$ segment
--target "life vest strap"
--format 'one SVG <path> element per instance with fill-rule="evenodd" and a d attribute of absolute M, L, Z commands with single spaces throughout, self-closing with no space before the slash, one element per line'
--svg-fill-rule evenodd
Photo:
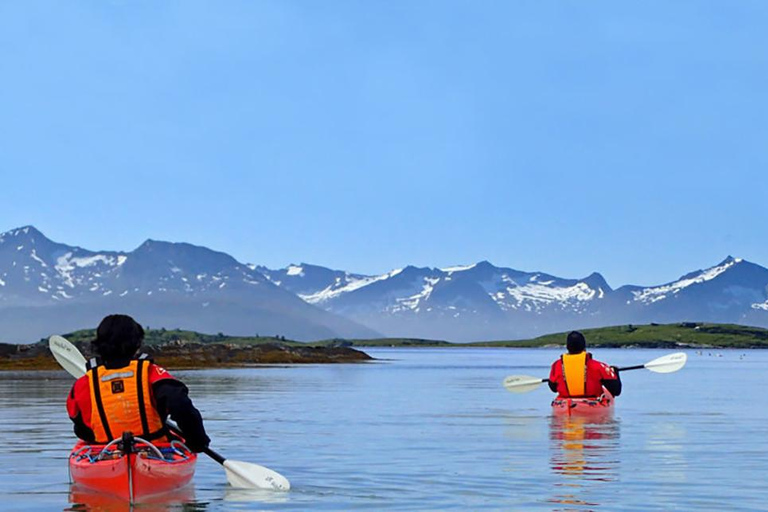
<path fill-rule="evenodd" d="M 99 368 L 98 366 L 88 371 L 91 371 L 92 387 L 98 412 L 105 434 L 109 441 L 114 439 L 111 432 L 101 395 L 98 372 Z M 95 362 L 95 358 L 91 360 Z"/>
<path fill-rule="evenodd" d="M 138 399 L 139 411 L 143 434 L 149 434 L 149 429 L 144 397 L 145 390 L 144 389 L 144 381 L 145 367 L 148 367 L 150 363 L 144 359 L 142 359 L 138 362 L 137 369 L 137 377 L 136 375 L 138 393 L 139 401 Z"/>

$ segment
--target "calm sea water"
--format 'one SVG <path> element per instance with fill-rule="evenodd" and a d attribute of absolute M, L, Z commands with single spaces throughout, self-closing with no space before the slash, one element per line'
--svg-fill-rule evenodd
<path fill-rule="evenodd" d="M 678 373 L 662 375 L 640 370 L 623 374 L 624 389 L 612 418 L 600 423 L 560 421 L 550 415 L 551 392 L 544 386 L 523 396 L 509 393 L 500 385 L 505 375 L 520 374 L 545 377 L 558 352 L 539 349 L 369 349 L 378 361 L 370 364 L 305 366 L 177 372 L 190 388 L 196 405 L 203 413 L 214 448 L 230 458 L 260 463 L 289 477 L 294 488 L 288 493 L 235 491 L 227 486 L 222 468 L 202 455 L 192 491 L 178 502 L 139 507 L 135 510 L 480 510 L 768 510 L 768 401 L 763 394 L 768 366 L 768 351 L 690 351 L 688 365 Z M 0 510 L 87 510 L 94 497 L 70 494 L 66 465 L 68 450 L 75 441 L 63 402 L 73 380 L 63 372 L 43 373 L 0 373 L 0 420 L 5 434 L 0 449 Z M 621 366 L 643 363 L 670 351 L 640 350 L 595 350 L 596 358 Z"/>

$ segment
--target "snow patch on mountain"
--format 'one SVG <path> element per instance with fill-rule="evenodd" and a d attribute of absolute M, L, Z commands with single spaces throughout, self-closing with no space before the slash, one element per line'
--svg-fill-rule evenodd
<path fill-rule="evenodd" d="M 671 295 L 674 295 L 693 285 L 704 283 L 717 277 L 735 265 L 743 261 L 741 258 L 730 258 L 721 264 L 710 268 L 692 276 L 687 276 L 675 282 L 656 287 L 647 288 L 637 291 L 633 291 L 634 300 L 646 304 L 650 304 L 664 299 Z"/>
<path fill-rule="evenodd" d="M 456 272 L 460 272 L 473 269 L 478 265 L 476 264 L 470 264 L 472 265 L 455 266 L 443 268 L 439 269 L 443 271 L 450 274 Z"/>
<path fill-rule="evenodd" d="M 287 269 L 287 275 L 292 276 L 304 276 L 304 272 L 302 267 L 300 266 L 289 266 Z"/>
<path fill-rule="evenodd" d="M 127 259 L 125 256 L 117 257 L 109 255 L 98 254 L 85 257 L 74 257 L 72 252 L 68 252 L 56 259 L 55 269 L 62 278 L 65 285 L 71 288 L 75 287 L 77 281 L 81 284 L 74 274 L 77 269 L 92 267 L 101 264 L 111 267 L 122 265 Z M 94 277 L 99 277 L 101 274 L 95 274 L 86 277 L 85 281 L 89 281 Z M 46 266 L 42 260 L 39 261 Z M 71 298 L 66 295 L 65 298 Z"/>
<path fill-rule="evenodd" d="M 33 249 L 30 255 L 32 259 L 38 262 L 42 267 L 46 267 L 48 266 L 43 259 L 42 259 L 37 255 L 36 250 L 37 249 Z"/>
<path fill-rule="evenodd" d="M 340 281 L 338 278 L 334 284 L 324 289 L 312 294 L 299 294 L 299 297 L 311 304 L 319 304 L 335 298 L 343 294 L 348 293 L 369 285 L 375 282 L 387 280 L 401 273 L 403 269 L 397 269 L 385 274 L 378 276 L 372 276 L 360 278 L 354 278 L 348 274 L 345 276 L 348 280 L 346 285 L 339 287 Z"/>
<path fill-rule="evenodd" d="M 503 310 L 520 308 L 524 303 L 530 303 L 536 307 L 547 306 L 553 303 L 564 303 L 583 302 L 605 297 L 602 289 L 595 290 L 589 287 L 586 283 L 580 282 L 572 286 L 552 286 L 552 280 L 542 282 L 531 282 L 521 286 L 509 286 L 504 290 L 491 296 Z"/>
<path fill-rule="evenodd" d="M 389 312 L 396 313 L 405 310 L 411 310 L 415 312 L 419 312 L 421 303 L 429 298 L 433 291 L 436 284 L 440 282 L 440 278 L 433 278 L 425 277 L 423 280 L 422 290 L 417 293 L 408 297 L 395 299 L 395 304 L 388 309 Z"/>

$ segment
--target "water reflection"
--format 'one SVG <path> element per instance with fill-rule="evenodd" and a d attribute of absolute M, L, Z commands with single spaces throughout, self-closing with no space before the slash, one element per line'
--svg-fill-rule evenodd
<path fill-rule="evenodd" d="M 570 510 L 574 508 L 594 508 L 600 505 L 589 499 L 590 489 L 598 482 L 612 482 L 618 479 L 620 424 L 610 411 L 605 414 L 588 416 L 578 416 L 552 415 L 550 422 L 550 436 L 551 450 L 550 467 L 556 479 L 555 487 L 558 491 L 549 501 L 566 506 L 561 510 Z"/>
<path fill-rule="evenodd" d="M 98 511 L 121 512 L 160 512 L 205 510 L 207 507 L 205 503 L 195 502 L 195 489 L 193 485 L 189 485 L 181 489 L 153 497 L 147 497 L 137 504 L 131 504 L 122 499 L 84 489 L 74 484 L 70 486 L 69 501 L 71 505 L 64 511 L 85 511 L 94 512 Z"/>
<path fill-rule="evenodd" d="M 224 501 L 238 503 L 286 503 L 289 499 L 289 493 L 285 492 L 275 492 L 270 490 L 258 489 L 240 489 L 227 486 L 224 492 Z"/>

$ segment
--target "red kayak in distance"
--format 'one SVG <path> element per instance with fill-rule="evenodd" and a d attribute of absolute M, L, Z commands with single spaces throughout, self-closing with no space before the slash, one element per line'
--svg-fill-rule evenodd
<path fill-rule="evenodd" d="M 169 444 L 156 445 L 139 438 L 131 437 L 130 449 L 123 451 L 123 439 L 116 440 L 106 445 L 89 444 L 81 441 L 75 445 L 69 456 L 69 468 L 70 478 L 77 489 L 93 491 L 133 503 L 141 501 L 145 498 L 179 490 L 189 484 L 194 475 L 197 456 L 179 441 L 173 441 Z"/>
<path fill-rule="evenodd" d="M 552 402 L 552 410 L 555 415 L 570 415 L 589 416 L 610 414 L 613 410 L 615 400 L 613 396 L 609 393 L 607 389 L 603 388 L 603 394 L 598 397 L 585 397 L 575 398 L 557 397 Z"/>

